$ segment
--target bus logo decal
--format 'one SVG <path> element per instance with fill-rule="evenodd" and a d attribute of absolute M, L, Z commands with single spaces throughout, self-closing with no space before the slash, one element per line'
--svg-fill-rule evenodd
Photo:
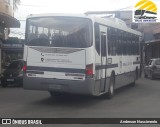
<path fill-rule="evenodd" d="M 143 23 L 147 22 L 145 23 L 157 22 L 157 14 L 158 10 L 156 4 L 151 0 L 141 0 L 135 4 L 133 12 L 133 22 L 139 23 Z"/>
<path fill-rule="evenodd" d="M 44 58 L 41 58 L 42 63 L 44 60 Z"/>

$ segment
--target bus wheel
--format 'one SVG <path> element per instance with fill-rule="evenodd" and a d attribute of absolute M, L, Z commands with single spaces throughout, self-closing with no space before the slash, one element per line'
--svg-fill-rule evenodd
<path fill-rule="evenodd" d="M 110 99 L 114 96 L 114 91 L 115 81 L 113 76 L 111 76 L 108 90 L 107 94 L 107 98 Z"/>

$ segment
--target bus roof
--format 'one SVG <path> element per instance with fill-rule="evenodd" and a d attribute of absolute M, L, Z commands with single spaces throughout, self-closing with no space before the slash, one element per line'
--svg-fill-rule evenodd
<path fill-rule="evenodd" d="M 73 17 L 77 17 L 90 18 L 84 14 L 74 14 L 60 13 L 45 13 L 43 14 L 30 14 L 27 18 L 41 17 L 47 17 L 56 16 L 60 16 Z"/>
<path fill-rule="evenodd" d="M 52 13 L 48 13 L 46 14 L 32 14 L 27 17 L 28 18 L 44 17 L 60 16 L 73 17 L 89 18 L 90 19 L 94 22 L 96 22 L 100 24 L 115 28 L 128 32 L 141 36 L 142 36 L 141 32 L 134 30 L 128 27 L 127 26 L 124 21 L 121 20 L 116 18 L 103 18 L 95 16 L 92 16 L 84 14 L 70 14 L 56 13 L 58 14 L 54 13 L 56 14 Z"/>
<path fill-rule="evenodd" d="M 106 25 L 107 26 L 115 28 L 128 32 L 141 36 L 142 36 L 141 32 L 135 30 L 128 27 L 124 21 L 120 19 L 114 18 L 107 18 L 93 17 L 95 18 L 95 22 Z"/>

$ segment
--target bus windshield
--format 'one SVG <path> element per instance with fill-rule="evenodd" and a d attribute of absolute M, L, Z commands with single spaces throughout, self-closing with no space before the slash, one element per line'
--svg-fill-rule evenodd
<path fill-rule="evenodd" d="M 141 15 L 141 10 L 136 10 L 135 13 L 135 15 Z"/>
<path fill-rule="evenodd" d="M 143 15 L 145 11 L 146 10 L 136 10 L 135 13 L 135 15 Z"/>
<path fill-rule="evenodd" d="M 40 17 L 36 18 L 30 18 L 27 20 L 26 35 L 26 45 L 35 46 L 42 46 L 61 47 L 68 47 L 83 48 L 90 47 L 92 44 L 92 25 L 91 20 L 83 18 L 63 17 Z"/>

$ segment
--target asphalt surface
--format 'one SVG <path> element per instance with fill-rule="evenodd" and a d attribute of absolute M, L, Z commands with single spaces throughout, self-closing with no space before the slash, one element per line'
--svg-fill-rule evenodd
<path fill-rule="evenodd" d="M 86 96 L 74 95 L 65 95 L 57 98 L 51 97 L 49 93 L 45 91 L 24 90 L 23 88 L 17 87 L 10 87 L 4 88 L 0 87 L 0 114 L 1 118 L 10 118 L 8 117 L 17 118 L 160 118 L 160 79 L 153 80 L 142 78 L 136 82 L 136 86 L 134 87 L 129 86 L 121 88 L 116 91 L 116 94 L 112 100 L 103 99 L 99 97 Z M 99 125 L 100 126 L 115 126 L 122 127 L 125 125 Z M 136 126 L 134 125 L 126 125 L 129 127 Z M 74 127 L 75 125 L 68 125 L 70 127 Z M 87 126 L 85 125 L 77 125 L 75 126 Z M 158 125 L 154 125 L 154 127 L 158 127 Z M 149 124 L 145 126 L 150 127 Z M 99 126 L 97 125 L 92 125 L 93 126 Z M 47 126 L 52 126 L 51 124 Z M 137 126 L 142 126 L 141 124 Z M 62 125 L 62 127 L 64 126 L 66 125 Z"/>

